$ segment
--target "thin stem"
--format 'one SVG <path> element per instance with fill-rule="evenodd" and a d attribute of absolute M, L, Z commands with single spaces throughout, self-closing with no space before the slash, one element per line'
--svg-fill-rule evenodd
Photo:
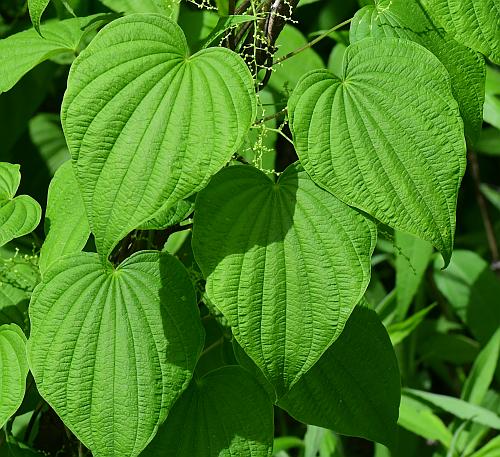
<path fill-rule="evenodd" d="M 333 27 L 310 42 L 303 46 L 285 55 L 274 61 L 273 66 L 278 64 L 288 59 L 313 46 L 322 40 L 335 31 L 348 24 L 353 20 L 351 18 Z"/>
<path fill-rule="evenodd" d="M 29 439 L 31 435 L 32 431 L 33 428 L 37 418 L 41 411 L 44 405 L 44 401 L 40 401 L 33 412 L 33 413 L 30 419 L 24 435 L 24 441 L 29 444 Z"/>
<path fill-rule="evenodd" d="M 260 125 L 264 123 L 277 118 L 283 114 L 286 114 L 287 112 L 287 107 L 286 107 L 281 110 L 271 115 L 269 115 L 261 119 L 254 124 L 255 125 Z"/>
<path fill-rule="evenodd" d="M 223 344 L 224 340 L 224 338 L 222 337 L 220 338 L 205 349 L 204 350 L 201 355 L 200 358 L 202 357 L 215 348 Z"/>
<path fill-rule="evenodd" d="M 480 211 L 487 238 L 493 266 L 497 266 L 498 271 L 499 255 L 498 245 L 497 243 L 493 227 L 489 213 L 486 201 L 481 191 L 480 187 L 481 181 L 479 165 L 477 158 L 477 156 L 474 151 L 470 150 L 469 153 L 469 159 L 471 166 L 471 172 L 474 182 L 476 198 Z"/>

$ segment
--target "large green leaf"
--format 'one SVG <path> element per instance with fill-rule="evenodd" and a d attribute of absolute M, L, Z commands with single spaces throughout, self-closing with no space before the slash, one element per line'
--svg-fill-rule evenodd
<path fill-rule="evenodd" d="M 167 254 L 152 251 L 136 253 L 115 269 L 104 267 L 96 254 L 82 253 L 60 259 L 47 271 L 42 282 L 34 291 L 30 305 L 30 314 L 32 329 L 28 347 L 29 362 L 40 393 L 75 434 L 97 457 L 117 456 L 132 457 L 139 455 L 153 437 L 179 395 L 187 387 L 203 344 L 203 335 L 193 287 L 185 270 L 179 261 Z"/>
<path fill-rule="evenodd" d="M 400 382 L 398 365 L 388 334 L 374 311 L 358 305 L 351 315 L 342 334 L 317 362 L 278 404 L 298 420 L 330 429 L 342 434 L 359 436 L 391 446 L 394 444 L 400 396 Z"/>
<path fill-rule="evenodd" d="M 10 89 L 30 70 L 44 61 L 65 53 L 76 54 L 85 36 L 103 22 L 99 19 L 103 15 L 95 15 L 84 18 L 74 18 L 62 21 L 55 21 L 45 24 L 40 27 L 43 38 L 33 29 L 21 32 L 4 39 L 0 40 L 0 60 L 2 64 L 0 68 L 0 94 Z"/>
<path fill-rule="evenodd" d="M 410 41 L 394 38 L 373 39 L 367 38 L 349 46 L 344 57 L 343 79 L 339 79 L 327 71 L 314 71 L 302 78 L 289 101 L 290 123 L 297 152 L 306 170 L 317 183 L 326 188 L 343 201 L 370 214 L 393 228 L 410 233 L 430 242 L 440 250 L 447 263 L 452 252 L 457 194 L 466 164 L 466 152 L 462 121 L 452 93 L 448 73 L 435 56 L 424 48 Z"/>
<path fill-rule="evenodd" d="M 485 75 L 485 67 L 484 58 L 479 54 L 455 41 L 436 27 L 422 9 L 417 0 L 377 0 L 375 5 L 366 6 L 357 12 L 352 21 L 350 32 L 351 43 L 367 37 L 381 38 L 386 37 L 397 37 L 411 40 L 422 45 L 431 51 L 438 58 L 448 71 L 451 79 L 453 93 L 458 103 L 464 122 L 466 135 L 473 144 L 478 139 L 481 129 L 483 114 Z"/>
<path fill-rule="evenodd" d="M 40 33 L 40 23 L 43 13 L 47 7 L 51 0 L 28 0 L 29 13 L 34 27 L 37 32 Z"/>
<path fill-rule="evenodd" d="M 46 238 L 41 249 L 39 264 L 40 270 L 43 275 L 52 262 L 65 255 L 77 253 L 81 251 L 89 238 L 90 232 L 84 205 L 79 187 L 74 174 L 71 162 L 66 162 L 57 171 L 48 189 L 48 200 L 45 219 Z"/>
<path fill-rule="evenodd" d="M 487 262 L 475 253 L 470 251 L 456 250 L 453 254 L 452 260 L 448 268 L 443 271 L 441 262 L 435 261 L 434 279 L 439 290 L 446 298 L 456 313 L 468 326 L 473 334 L 482 344 L 486 344 L 500 326 L 500 313 L 497 307 L 492 305 L 497 303 L 500 295 L 500 282 L 490 268 Z"/>
<path fill-rule="evenodd" d="M 4 162 L 0 162 L 0 247 L 13 239 L 23 236 L 33 231 L 39 223 L 41 218 L 41 209 L 39 204 L 32 198 L 26 195 L 14 196 L 20 183 L 20 166 Z"/>
<path fill-rule="evenodd" d="M 204 187 L 211 175 L 219 170 L 240 146 L 256 115 L 256 99 L 252 77 L 243 60 L 229 49 L 209 48 L 190 56 L 184 35 L 178 25 L 164 16 L 149 14 L 134 14 L 117 20 L 105 27 L 75 61 L 72 67 L 62 110 L 63 125 L 99 253 L 104 258 L 123 236 L 155 215 Z"/>
<path fill-rule="evenodd" d="M 272 404 L 262 387 L 242 368 L 234 366 L 227 366 L 211 372 L 193 383 L 175 405 L 156 437 L 140 457 L 192 457 L 196 456 L 211 457 L 228 456 L 267 457 L 272 455 L 272 448 L 274 431 L 273 424 L 273 409 Z"/>
<path fill-rule="evenodd" d="M 26 380 L 28 372 L 28 364 L 26 358 L 26 338 L 20 328 L 14 324 L 0 326 L 0 428 L 2 428 L 8 419 L 14 414 L 21 404 L 24 397 Z"/>
<path fill-rule="evenodd" d="M 423 4 L 431 15 L 440 25 L 458 41 L 469 47 L 478 51 L 484 54 L 495 63 L 500 64 L 500 0 L 422 0 Z"/>
<path fill-rule="evenodd" d="M 370 256 L 374 248 L 376 233 L 374 225 L 363 216 L 314 184 L 299 165 L 291 165 L 275 184 L 262 172 L 250 166 L 235 166 L 222 170 L 197 197 L 193 233 L 193 251 L 207 282 L 206 288 L 209 298 L 227 318 L 237 341 L 261 369 L 280 395 L 289 390 L 314 364 L 328 347 L 340 334 L 353 308 L 363 296 L 370 277 Z"/>

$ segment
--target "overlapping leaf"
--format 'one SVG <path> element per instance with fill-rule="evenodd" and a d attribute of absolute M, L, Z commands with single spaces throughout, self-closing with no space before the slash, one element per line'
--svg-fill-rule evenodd
<path fill-rule="evenodd" d="M 40 33 L 40 24 L 41 18 L 50 1 L 51 0 L 28 0 L 29 13 L 34 27 L 37 32 Z"/>
<path fill-rule="evenodd" d="M 496 0 L 422 0 L 424 5 L 431 15 L 448 32 L 454 36 L 456 40 L 471 48 L 483 53 L 495 63 L 500 64 L 500 2 Z"/>
<path fill-rule="evenodd" d="M 185 269 L 174 257 L 156 252 L 141 252 L 130 257 L 115 270 L 110 266 L 106 269 L 96 254 L 81 253 L 61 259 L 46 272 L 43 282 L 35 289 L 30 306 L 32 330 L 28 346 L 29 363 L 40 392 L 65 423 L 96 457 L 119 456 L 133 457 L 138 455 L 153 437 L 175 401 L 188 384 L 203 344 L 203 334 L 193 288 Z"/>
<path fill-rule="evenodd" d="M 26 358 L 26 338 L 20 328 L 14 324 L 0 326 L 0 428 L 4 426 L 7 420 L 14 414 L 21 404 L 24 396 L 25 390 L 26 379 L 28 372 L 28 364 Z"/>
<path fill-rule="evenodd" d="M 85 245 L 90 234 L 90 230 L 84 205 L 78 185 L 70 162 L 66 162 L 57 171 L 49 187 L 45 222 L 46 238 L 41 249 L 39 264 L 40 270 L 43 275 L 51 263 L 64 255 L 79 253 Z"/>
<path fill-rule="evenodd" d="M 228 456 L 267 457 L 272 455 L 273 431 L 273 409 L 272 404 L 262 387 L 242 368 L 234 366 L 227 366 L 210 373 L 191 385 L 175 405 L 156 437 L 140 457 L 191 457 L 196 456 L 211 457 Z"/>
<path fill-rule="evenodd" d="M 14 197 L 20 182 L 20 166 L 8 163 L 0 162 L 0 247 L 13 239 L 27 234 L 33 231 L 39 223 L 41 218 L 41 209 L 39 204 L 32 198 L 26 195 L 22 195 Z"/>
<path fill-rule="evenodd" d="M 355 42 L 367 37 L 381 38 L 386 37 L 397 37 L 411 40 L 422 45 L 431 51 L 447 69 L 450 75 L 453 93 L 459 105 L 460 111 L 464 121 L 466 135 L 473 144 L 478 138 L 481 130 L 483 114 L 485 74 L 485 67 L 484 58 L 476 52 L 459 43 L 434 25 L 422 9 L 417 0 L 377 0 L 375 5 L 368 5 L 358 11 L 351 22 L 350 37 L 351 42 Z"/>
<path fill-rule="evenodd" d="M 421 46 L 410 41 L 394 38 L 373 39 L 367 38 L 349 46 L 346 52 L 342 80 L 327 71 L 312 71 L 299 82 L 289 102 L 290 121 L 297 152 L 305 169 L 317 183 L 326 188 L 343 201 L 368 213 L 392 227 L 415 235 L 430 242 L 439 249 L 448 264 L 452 252 L 457 194 L 465 168 L 465 144 L 462 119 L 452 93 L 448 72 L 434 55 Z"/>
<path fill-rule="evenodd" d="M 190 56 L 183 32 L 177 24 L 163 16 L 150 14 L 138 14 L 124 17 L 105 27 L 77 59 L 72 68 L 62 110 L 63 125 L 97 246 L 102 257 L 106 256 L 117 242 L 132 229 L 147 221 L 166 208 L 204 187 L 211 175 L 222 167 L 241 144 L 255 117 L 256 101 L 252 77 L 243 60 L 233 52 L 220 48 L 206 49 Z"/>
<path fill-rule="evenodd" d="M 278 404 L 298 420 L 330 429 L 342 434 L 362 437 L 382 443 L 388 446 L 394 445 L 400 397 L 400 381 L 398 364 L 388 334 L 374 311 L 358 306 L 353 312 L 341 336 Z"/>
<path fill-rule="evenodd" d="M 193 233 L 193 248 L 195 256 L 207 281 L 206 288 L 209 298 L 227 318 L 237 341 L 262 370 L 269 381 L 274 385 L 279 396 L 289 390 L 314 364 L 328 347 L 340 334 L 353 308 L 363 295 L 370 277 L 370 256 L 373 250 L 376 237 L 374 224 L 327 192 L 316 186 L 299 165 L 291 165 L 275 184 L 264 173 L 252 167 L 237 166 L 222 170 L 197 197 Z"/>
<path fill-rule="evenodd" d="M 84 18 L 75 18 L 62 21 L 50 22 L 39 27 L 44 37 L 39 36 L 35 28 L 12 35 L 7 38 L 0 40 L 0 59 L 2 63 L 0 67 L 0 93 L 7 91 L 13 87 L 26 73 L 42 62 L 65 53 L 71 53 L 75 54 L 85 36 L 106 20 L 104 15 L 95 15 Z"/>

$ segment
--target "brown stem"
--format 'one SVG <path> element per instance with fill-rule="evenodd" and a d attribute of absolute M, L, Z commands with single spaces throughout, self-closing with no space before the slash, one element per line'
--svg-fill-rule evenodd
<path fill-rule="evenodd" d="M 469 160 L 471 167 L 471 173 L 473 178 L 476 197 L 485 229 L 490 252 L 491 254 L 492 263 L 495 269 L 498 270 L 499 256 L 498 246 L 488 209 L 486 201 L 480 189 L 481 179 L 479 165 L 475 151 L 469 150 Z"/>

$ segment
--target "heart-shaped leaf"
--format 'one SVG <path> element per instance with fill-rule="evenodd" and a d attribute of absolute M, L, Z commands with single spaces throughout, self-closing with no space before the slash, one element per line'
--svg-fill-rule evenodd
<path fill-rule="evenodd" d="M 14 324 L 0 326 L 0 428 L 2 428 L 10 417 L 14 414 L 21 404 L 24 397 L 26 380 L 28 372 L 28 364 L 26 358 L 26 337 L 20 328 Z"/>
<path fill-rule="evenodd" d="M 458 41 L 469 47 L 478 51 L 484 54 L 495 63 L 500 64 L 500 5 L 498 0 L 422 0 L 424 5 L 431 15 L 440 25 Z"/>
<path fill-rule="evenodd" d="M 450 259 L 453 243 L 457 194 L 466 166 L 466 151 L 462 120 L 451 90 L 450 79 L 446 69 L 431 52 L 411 41 L 394 38 L 373 39 L 367 38 L 349 46 L 345 53 L 342 80 L 327 71 L 312 71 L 299 82 L 289 102 L 290 123 L 297 152 L 305 169 L 317 183 L 326 188 L 343 201 L 368 213 L 391 227 L 410 233 L 430 242 L 441 251 L 447 264 Z"/>
<path fill-rule="evenodd" d="M 483 114 L 485 75 L 485 65 L 484 58 L 478 53 L 459 43 L 434 25 L 416 0 L 377 0 L 375 5 L 367 5 L 356 13 L 351 24 L 350 35 L 350 41 L 353 43 L 367 37 L 379 38 L 388 37 L 398 37 L 411 40 L 427 48 L 438 58 L 448 71 L 451 79 L 453 93 L 458 103 L 465 126 L 465 133 L 471 143 L 476 143 L 480 133 L 483 119 Z"/>
<path fill-rule="evenodd" d="M 225 164 L 241 144 L 256 115 L 256 99 L 252 77 L 243 60 L 229 49 L 209 48 L 190 56 L 183 32 L 176 23 L 163 16 L 151 14 L 135 14 L 117 20 L 105 27 L 75 61 L 72 67 L 62 110 L 62 119 L 70 150 L 99 253 L 104 258 L 122 237 L 163 210 L 203 188 L 211 176 Z"/>
<path fill-rule="evenodd" d="M 207 281 L 206 288 L 208 296 L 226 317 L 238 342 L 262 370 L 269 381 L 275 386 L 278 396 L 283 395 L 309 370 L 333 341 L 339 336 L 353 308 L 360 300 L 368 284 L 370 276 L 370 256 L 374 248 L 376 237 L 374 224 L 327 192 L 315 185 L 299 165 L 292 165 L 283 174 L 277 183 L 273 183 L 263 172 L 248 166 L 235 166 L 222 170 L 198 196 L 196 201 L 193 234 L 193 248 L 195 256 Z"/>
<path fill-rule="evenodd" d="M 211 457 L 227 456 L 268 457 L 272 456 L 272 449 L 274 429 L 273 424 L 273 406 L 265 391 L 252 377 L 248 372 L 237 366 L 227 366 L 211 372 L 190 386 L 176 404 L 153 441 L 140 457 L 192 457 L 196 456 Z"/>
<path fill-rule="evenodd" d="M 34 290 L 30 307 L 32 329 L 28 347 L 29 364 L 40 392 L 65 423 L 96 457 L 119 456 L 135 457 L 146 447 L 167 415 L 169 410 L 189 382 L 203 344 L 203 334 L 194 290 L 186 271 L 179 261 L 167 254 L 152 251 L 138 253 L 129 258 L 116 269 L 105 268 L 96 254 L 82 253 L 63 258 L 47 270 L 42 283 Z"/>
<path fill-rule="evenodd" d="M 19 165 L 14 165 L 0 161 L 0 246 L 4 245 L 13 239 L 23 236 L 33 231 L 39 224 L 41 217 L 41 206 L 32 198 L 25 195 L 21 195 L 14 198 L 21 179 Z"/>
<path fill-rule="evenodd" d="M 84 247 L 90 234 L 90 230 L 87 219 L 85 209 L 79 188 L 70 162 L 66 162 L 56 172 L 49 187 L 45 222 L 46 238 L 41 249 L 39 265 L 42 276 L 52 262 L 65 255 L 79 253 Z"/>

